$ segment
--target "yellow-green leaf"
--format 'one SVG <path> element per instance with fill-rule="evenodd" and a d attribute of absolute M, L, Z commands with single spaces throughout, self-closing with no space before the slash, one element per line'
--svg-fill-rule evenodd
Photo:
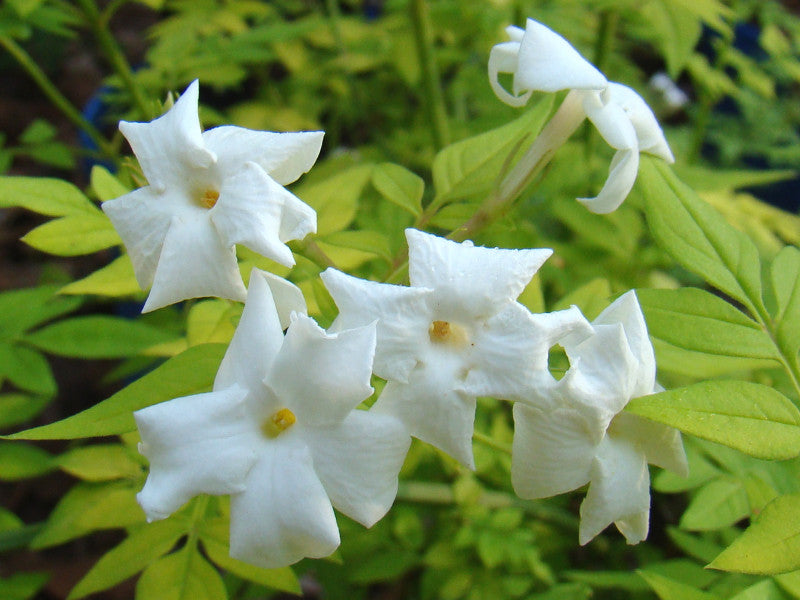
<path fill-rule="evenodd" d="M 24 236 L 21 240 L 41 251 L 60 256 L 74 256 L 88 254 L 116 245 L 121 245 L 121 240 L 107 217 L 103 213 L 91 214 L 70 215 L 55 219 L 37 227 Z"/>

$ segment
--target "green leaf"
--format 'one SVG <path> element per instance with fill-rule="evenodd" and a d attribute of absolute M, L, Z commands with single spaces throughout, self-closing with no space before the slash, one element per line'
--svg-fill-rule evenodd
<path fill-rule="evenodd" d="M 207 537 L 203 537 L 203 545 L 209 558 L 221 568 L 239 577 L 265 586 L 301 596 L 300 584 L 292 569 L 288 567 L 273 569 L 265 569 L 231 558 L 227 546 Z"/>
<path fill-rule="evenodd" d="M 20 207 L 49 216 L 82 215 L 96 215 L 99 211 L 95 205 L 76 187 L 68 182 L 57 179 L 34 177 L 13 176 L 0 177 L 0 208 Z"/>
<path fill-rule="evenodd" d="M 608 280 L 603 278 L 596 278 L 574 290 L 561 299 L 553 308 L 553 310 L 561 310 L 569 308 L 572 305 L 576 305 L 587 318 L 591 320 L 598 316 L 609 304 L 612 299 L 612 293 L 610 284 Z"/>
<path fill-rule="evenodd" d="M 136 585 L 136 600 L 224 600 L 228 597 L 223 583 L 218 573 L 197 551 L 196 546 L 192 545 L 159 559 L 146 568 Z"/>
<path fill-rule="evenodd" d="M 754 574 L 772 575 L 800 569 L 800 494 L 788 494 L 779 497 L 768 504 L 754 523 L 708 566 L 720 570 Z"/>
<path fill-rule="evenodd" d="M 765 579 L 747 588 L 741 592 L 731 597 L 731 600 L 785 600 L 785 596 L 781 592 L 776 583 L 769 579 Z"/>
<path fill-rule="evenodd" d="M 692 351 L 672 345 L 654 336 L 652 340 L 654 348 L 659 371 L 666 371 L 683 374 L 695 378 L 711 378 L 721 375 L 774 367 L 774 359 L 765 359 L 725 356 Z"/>
<path fill-rule="evenodd" d="M 358 201 L 365 186 L 371 177 L 373 165 L 361 165 L 343 171 L 323 181 L 299 186 L 293 190 L 298 197 L 317 211 L 317 234 L 321 236 L 345 229 L 355 217 L 358 207 Z"/>
<path fill-rule="evenodd" d="M 395 548 L 390 553 L 376 554 L 363 558 L 356 564 L 350 566 L 348 580 L 352 582 L 365 584 L 395 579 L 404 573 L 416 567 L 421 562 L 421 558 L 414 552 Z"/>
<path fill-rule="evenodd" d="M 729 380 L 701 382 L 682 388 L 633 399 L 626 408 L 629 412 L 677 428 L 686 433 L 731 447 L 758 458 L 777 460 L 792 458 L 800 454 L 800 412 L 789 399 L 770 387 L 750 382 Z"/>
<path fill-rule="evenodd" d="M 372 183 L 384 198 L 406 210 L 415 216 L 420 215 L 422 211 L 421 202 L 425 185 L 423 179 L 402 166 L 392 163 L 382 163 L 375 166 L 372 175 Z"/>
<path fill-rule="evenodd" d="M 30 420 L 41 412 L 42 408 L 48 404 L 49 398 L 45 396 L 34 396 L 17 393 L 10 393 L 6 394 L 0 394 L 0 429 L 4 429 Z"/>
<path fill-rule="evenodd" d="M 719 596 L 714 595 L 658 574 L 644 570 L 639 570 L 638 572 L 656 593 L 661 600 L 721 600 Z"/>
<path fill-rule="evenodd" d="M 135 427 L 132 411 L 175 398 L 204 392 L 210 389 L 226 347 L 220 344 L 204 344 L 189 348 L 111 397 L 80 413 L 60 421 L 7 436 L 8 439 L 70 439 L 116 435 L 133 431 Z"/>
<path fill-rule="evenodd" d="M 48 363 L 44 356 L 32 349 L 19 345 L 12 345 L 0 342 L 0 381 L 5 376 L 20 389 L 46 396 L 52 396 L 57 391 L 57 386 Z"/>
<path fill-rule="evenodd" d="M 718 355 L 776 360 L 774 366 L 778 366 L 779 355 L 768 334 L 762 330 L 759 324 L 717 296 L 698 288 L 684 288 L 673 290 L 664 289 L 652 290 L 637 290 L 650 335 L 682 349 Z"/>
<path fill-rule="evenodd" d="M 60 256 L 75 256 L 89 254 L 113 246 L 122 244 L 121 240 L 107 217 L 101 213 L 96 214 L 88 214 L 70 215 L 55 219 L 37 227 L 21 238 L 27 244 L 41 251 Z"/>
<path fill-rule="evenodd" d="M 797 171 L 791 170 L 730 170 L 692 165 L 675 165 L 673 168 L 678 176 L 695 191 L 712 191 L 735 190 L 747 187 L 755 187 L 792 179 L 797 176 Z"/>
<path fill-rule="evenodd" d="M 712 285 L 741 302 L 754 314 L 762 306 L 760 264 L 757 249 L 750 239 L 727 223 L 719 213 L 695 194 L 690 188 L 680 181 L 663 161 L 642 156 L 637 184 L 642 191 L 645 199 L 647 221 L 651 231 L 659 244 L 687 269 L 699 275 Z"/>
<path fill-rule="evenodd" d="M 144 514 L 136 500 L 136 494 L 139 486 L 134 487 L 130 482 L 113 482 L 111 483 L 80 483 L 76 485 L 65 494 L 51 514 L 44 527 L 32 541 L 31 547 L 37 549 L 54 546 L 98 530 L 127 527 L 144 521 Z"/>
<path fill-rule="evenodd" d="M 11 481 L 35 477 L 51 471 L 54 467 L 53 457 L 44 450 L 33 445 L 14 442 L 0 442 L 0 479 Z"/>
<path fill-rule="evenodd" d="M 0 578 L 0 596 L 5 600 L 27 600 L 34 597 L 41 588 L 46 584 L 50 577 L 49 573 L 29 572 L 24 573 L 17 573 L 7 578 Z"/>
<path fill-rule="evenodd" d="M 23 341 L 37 348 L 54 355 L 83 358 L 119 358 L 136 355 L 152 346 L 169 341 L 174 336 L 139 321 L 107 316 L 83 316 L 61 321 L 24 336 Z"/>
<path fill-rule="evenodd" d="M 124 185 L 104 167 L 98 165 L 94 165 L 91 170 L 90 179 L 92 189 L 99 200 L 105 201 L 117 198 L 129 192 L 131 190 Z"/>
<path fill-rule="evenodd" d="M 549 115 L 553 101 L 553 95 L 548 95 L 516 120 L 501 127 L 447 146 L 435 156 L 433 164 L 433 177 L 436 194 L 434 202 L 438 204 L 486 192 L 494 186 L 503 169 L 512 157 L 520 151 L 519 145 L 522 140 L 533 141 Z"/>
<path fill-rule="evenodd" d="M 721 549 L 719 545 L 699 535 L 694 535 L 683 531 L 675 527 L 667 527 L 667 534 L 673 542 L 678 547 L 688 556 L 704 562 L 709 562 L 719 553 Z"/>
<path fill-rule="evenodd" d="M 88 595 L 114 586 L 135 574 L 172 549 L 180 538 L 186 533 L 186 524 L 183 520 L 174 518 L 149 523 L 133 529 L 125 540 L 104 555 L 70 592 L 67 600 L 76 600 Z"/>
<path fill-rule="evenodd" d="M 57 295 L 58 286 L 48 285 L 32 288 L 8 291 L 0 294 L 0 337 L 9 338 L 51 319 L 79 308 L 82 301 L 76 298 L 65 298 Z"/>
<path fill-rule="evenodd" d="M 785 355 L 795 362 L 795 366 L 800 366 L 798 354 L 800 347 L 800 250 L 791 246 L 787 246 L 775 257 L 770 267 L 770 277 L 778 308 L 775 318 L 775 324 L 777 341 Z"/>
<path fill-rule="evenodd" d="M 678 6 L 675 0 L 658 0 L 654 2 L 648 2 L 642 7 L 641 12 L 648 20 L 654 38 L 666 61 L 668 74 L 673 78 L 677 79 L 693 52 L 702 32 L 702 27 L 700 22 L 697 18 L 682 7 Z"/>
<path fill-rule="evenodd" d="M 89 294 L 111 297 L 119 297 L 133 295 L 141 291 L 135 276 L 132 264 L 128 255 L 124 254 L 114 260 L 108 265 L 80 280 L 71 283 L 63 287 L 59 293 L 72 295 Z"/>
<path fill-rule="evenodd" d="M 56 464 L 64 471 L 74 476 L 87 481 L 103 481 L 116 479 L 140 477 L 143 473 L 143 466 L 141 461 L 134 458 L 130 449 L 120 444 L 102 444 L 75 448 L 57 457 Z"/>
<path fill-rule="evenodd" d="M 358 230 L 360 231 L 342 231 L 330 234 L 319 240 L 330 245 L 362 251 L 374 256 L 378 256 L 391 259 L 392 255 L 388 240 L 385 234 L 374 231 Z"/>
<path fill-rule="evenodd" d="M 681 528 L 696 531 L 709 531 L 732 525 L 750 515 L 750 508 L 746 492 L 741 481 L 731 478 L 721 477 L 706 484 L 695 494 L 680 521 Z"/>

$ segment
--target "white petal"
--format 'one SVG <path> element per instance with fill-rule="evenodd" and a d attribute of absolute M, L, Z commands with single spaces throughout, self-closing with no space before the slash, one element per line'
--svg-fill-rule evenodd
<path fill-rule="evenodd" d="M 374 324 L 329 335 L 316 324 L 313 319 L 303 315 L 296 315 L 287 331 L 283 345 L 273 364 L 265 383 L 285 405 L 296 414 L 298 421 L 310 426 L 330 425 L 339 422 L 361 402 L 370 396 L 373 391 L 370 382 L 376 337 Z"/>
<path fill-rule="evenodd" d="M 551 249 L 530 249 L 522 250 L 476 247 L 470 242 L 459 243 L 413 229 L 405 229 L 409 247 L 409 277 L 412 286 L 435 289 L 436 312 L 446 316 L 463 312 L 473 317 L 489 317 L 508 303 L 515 301 L 536 272 L 552 253 Z"/>
<path fill-rule="evenodd" d="M 285 266 L 294 266 L 294 259 L 292 253 L 279 238 L 279 231 L 284 200 L 290 193 L 268 176 L 261 167 L 252 162 L 245 162 L 234 174 L 224 178 L 217 203 L 209 212 L 212 221 L 225 245 L 229 247 L 238 244 L 242 245 Z"/>
<path fill-rule="evenodd" d="M 230 553 L 232 557 L 263 568 L 277 568 L 290 565 L 305 557 L 320 558 L 330 555 L 339 545 L 339 533 L 331 504 L 315 472 L 311 455 L 307 447 L 295 442 L 296 437 L 289 443 L 289 437 L 271 445 L 262 452 L 245 481 L 246 490 L 231 497 Z"/>
<path fill-rule="evenodd" d="M 324 132 L 320 131 L 279 133 L 264 131 L 258 131 L 232 126 L 221 126 L 209 130 L 203 133 L 203 140 L 207 148 L 217 154 L 220 167 L 225 170 L 238 168 L 242 164 L 248 161 L 254 161 L 266 171 L 270 177 L 281 185 L 286 185 L 296 180 L 313 166 L 320 152 Z"/>
<path fill-rule="evenodd" d="M 434 292 L 425 288 L 412 288 L 363 280 L 330 268 L 320 275 L 340 312 L 331 329 L 335 331 L 361 326 L 377 320 L 377 346 L 373 369 L 376 374 L 386 379 L 406 382 L 411 371 L 418 362 L 422 350 L 429 342 L 428 329 L 433 319 L 426 299 Z"/>
<path fill-rule="evenodd" d="M 639 94 L 632 89 L 619 83 L 610 82 L 606 93 L 610 96 L 612 102 L 619 105 L 624 109 L 636 132 L 640 151 L 644 151 L 659 157 L 670 163 L 674 163 L 674 157 L 665 138 L 662 130 L 653 112 Z"/>
<path fill-rule="evenodd" d="M 635 291 L 631 290 L 621 296 L 610 305 L 592 322 L 597 325 L 619 323 L 623 326 L 627 341 L 633 355 L 638 362 L 636 377 L 636 383 L 631 393 L 632 397 L 650 394 L 654 391 L 656 368 L 653 346 L 649 338 L 645 321 Z"/>
<path fill-rule="evenodd" d="M 688 465 L 679 430 L 622 411 L 614 418 L 611 428 L 616 436 L 623 437 L 627 440 L 638 445 L 644 453 L 648 462 L 684 477 L 688 477 Z"/>
<path fill-rule="evenodd" d="M 140 287 L 147 290 L 152 285 L 158 261 L 171 219 L 171 211 L 167 209 L 170 203 L 166 197 L 168 193 L 158 194 L 149 186 L 132 191 L 118 198 L 104 202 L 101 207 L 111 221 L 115 229 L 123 241 L 133 264 L 135 274 Z"/>
<path fill-rule="evenodd" d="M 589 210 L 597 214 L 607 214 L 617 209 L 626 198 L 633 186 L 638 173 L 639 157 L 638 149 L 631 150 L 621 150 L 616 153 L 610 165 L 608 178 L 599 194 L 593 198 L 577 198 Z"/>
<path fill-rule="evenodd" d="M 194 496 L 203 493 L 222 495 L 244 490 L 245 476 L 256 460 L 253 430 L 247 414 L 245 400 L 247 392 L 244 388 L 236 386 L 224 390 L 179 398 L 136 411 L 134 417 L 142 439 L 139 450 L 150 460 L 150 472 L 144 487 L 137 497 L 149 520 L 166 518 Z"/>
<path fill-rule="evenodd" d="M 398 485 L 398 475 L 410 445 L 411 438 L 402 423 L 390 416 L 368 411 L 354 410 L 342 422 L 331 427 L 315 428 L 305 436 L 313 457 L 315 470 L 335 508 L 365 526 L 370 527 L 384 516 L 394 502 Z"/>
<path fill-rule="evenodd" d="M 279 321 L 267 274 L 257 269 L 252 269 L 247 299 L 241 317 L 227 351 L 215 378 L 214 389 L 222 389 L 237 384 L 243 386 L 252 394 L 262 395 L 263 381 L 280 349 L 284 339 L 282 327 Z"/>
<path fill-rule="evenodd" d="M 581 516 L 579 539 L 581 545 L 586 544 L 610 524 L 615 521 L 630 545 L 637 543 L 646 537 L 648 528 L 648 518 L 642 518 L 645 514 L 649 516 L 650 499 L 649 490 L 649 474 L 644 455 L 630 443 L 607 436 L 600 445 L 592 470 L 590 487 L 580 510 Z"/>
<path fill-rule="evenodd" d="M 514 427 L 511 474 L 514 490 L 520 497 L 528 499 L 549 497 L 576 489 L 589 481 L 590 472 L 598 445 L 603 437 L 603 428 L 592 422 L 575 409 L 564 406 L 556 409 L 543 411 L 516 402 L 513 409 Z"/>
<path fill-rule="evenodd" d="M 411 435 L 440 449 L 471 469 L 475 469 L 472 451 L 472 439 L 476 406 L 475 398 L 456 388 L 459 374 L 458 362 L 454 360 L 451 364 L 421 365 L 412 372 L 408 383 L 388 382 L 371 411 L 393 415 L 403 422 Z"/>
<path fill-rule="evenodd" d="M 510 25 L 505 28 L 506 35 L 507 34 L 512 42 L 521 42 L 523 38 L 525 33 L 524 29 L 514 25 Z"/>
<path fill-rule="evenodd" d="M 214 154 L 206 149 L 203 141 L 198 113 L 199 84 L 196 79 L 178 99 L 170 110 L 160 117 L 149 123 L 128 122 L 120 121 L 119 128 L 130 144 L 150 185 L 158 191 L 163 191 L 168 186 L 187 187 L 187 179 L 195 169 L 211 167 L 215 160 Z"/>
<path fill-rule="evenodd" d="M 524 106 L 527 102 L 532 94 L 532 90 L 529 90 L 525 93 L 521 95 L 512 95 L 499 83 L 499 73 L 515 73 L 517 69 L 519 48 L 520 46 L 519 42 L 510 41 L 498 44 L 491 49 L 488 64 L 488 75 L 490 84 L 497 97 L 503 102 L 511 106 L 518 107 Z"/>
<path fill-rule="evenodd" d="M 582 57 L 568 41 L 542 24 L 528 18 L 519 53 L 519 64 L 515 79 L 515 87 L 524 90 L 536 90 L 548 92 L 554 92 L 567 89 L 603 89 L 607 84 L 607 80 L 597 69 Z"/>
<path fill-rule="evenodd" d="M 284 204 L 279 232 L 280 241 L 286 242 L 292 240 L 301 240 L 310 234 L 316 233 L 317 229 L 317 216 L 315 210 L 292 194 L 289 194 L 284 197 Z"/>
<path fill-rule="evenodd" d="M 587 92 L 582 95 L 583 107 L 587 117 L 591 120 L 604 140 L 615 150 L 638 149 L 639 144 L 635 129 L 628 115 L 622 106 L 615 103 L 606 95 L 595 92 Z"/>
<path fill-rule="evenodd" d="M 284 330 L 289 327 L 291 314 L 295 312 L 299 314 L 307 314 L 307 308 L 304 297 L 300 288 L 293 283 L 285 279 L 271 273 L 263 271 L 259 271 L 259 275 L 265 279 L 271 291 L 280 320 L 280 326 Z"/>
<path fill-rule="evenodd" d="M 635 381 L 638 364 L 630 350 L 621 324 L 594 326 L 595 334 L 574 347 L 567 345 L 566 349 L 571 366 L 559 384 L 564 396 L 579 402 L 589 410 L 609 422 L 612 416 L 621 411 L 630 399 Z"/>
<path fill-rule="evenodd" d="M 212 296 L 241 301 L 246 299 L 246 291 L 239 272 L 234 249 L 224 245 L 210 221 L 207 210 L 199 208 L 190 216 L 181 215 L 173 217 L 159 259 L 151 291 L 142 312 L 147 312 L 189 298 Z"/>

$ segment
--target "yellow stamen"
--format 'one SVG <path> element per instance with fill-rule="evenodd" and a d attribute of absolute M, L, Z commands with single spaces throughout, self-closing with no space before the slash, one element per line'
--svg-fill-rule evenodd
<path fill-rule="evenodd" d="M 281 433 L 290 427 L 296 422 L 296 418 L 293 412 L 287 408 L 282 408 L 275 413 L 262 424 L 262 432 L 268 437 L 272 438 L 276 437 Z"/>
<path fill-rule="evenodd" d="M 218 191 L 211 189 L 207 189 L 202 195 L 199 200 L 200 205 L 205 208 L 210 209 L 214 207 L 218 200 L 220 195 Z"/>
<path fill-rule="evenodd" d="M 460 325 L 445 321 L 437 320 L 432 322 L 429 328 L 429 336 L 432 342 L 440 344 L 444 344 L 454 346 L 465 346 L 469 341 L 469 337 L 466 329 Z"/>

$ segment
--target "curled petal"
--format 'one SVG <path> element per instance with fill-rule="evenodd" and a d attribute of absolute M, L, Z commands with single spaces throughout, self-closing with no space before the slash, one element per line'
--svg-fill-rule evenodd
<path fill-rule="evenodd" d="M 376 374 L 386 379 L 406 382 L 412 369 L 416 366 L 420 349 L 429 343 L 428 334 L 431 318 L 427 301 L 433 290 L 378 283 L 360 279 L 330 268 L 320 275 L 340 311 L 331 329 L 337 331 L 365 325 L 377 319 L 377 347 L 373 369 Z"/>
<path fill-rule="evenodd" d="M 137 281 L 144 290 L 152 285 L 162 247 L 170 225 L 171 213 L 168 208 L 171 203 L 167 193 L 157 194 L 152 187 L 148 186 L 133 191 L 118 198 L 104 202 L 101 207 L 111 221 L 126 247 L 132 262 Z M 182 201 L 178 197 L 177 204 Z"/>
<path fill-rule="evenodd" d="M 574 490 L 588 482 L 597 447 L 604 434 L 604 426 L 590 421 L 577 410 L 566 406 L 544 411 L 516 402 L 513 409 L 515 429 L 512 451 L 511 477 L 514 490 L 520 497 L 528 499 L 543 498 Z"/>
<path fill-rule="evenodd" d="M 219 495 L 240 492 L 245 488 L 245 477 L 256 460 L 256 454 L 252 427 L 247 416 L 245 401 L 247 390 L 237 386 L 223 390 L 179 398 L 136 411 L 134 415 L 141 437 L 140 452 L 150 460 L 150 472 L 144 487 L 136 497 L 150 521 L 166 518 L 194 496 L 204 493 Z"/>
<path fill-rule="evenodd" d="M 295 196 L 295 195 L 287 192 L 284 196 L 284 202 L 279 231 L 279 238 L 283 243 L 292 240 L 301 240 L 310 234 L 316 233 L 317 229 L 317 218 L 315 210 Z"/>
<path fill-rule="evenodd" d="M 515 73 L 517 69 L 520 44 L 516 41 L 511 41 L 498 44 L 491 49 L 488 64 L 488 71 L 489 81 L 493 91 L 502 102 L 514 107 L 520 107 L 525 105 L 532 94 L 532 90 L 528 90 L 522 95 L 517 94 L 515 95 L 509 93 L 499 82 L 499 73 Z"/>
<path fill-rule="evenodd" d="M 607 84 L 607 80 L 596 68 L 583 58 L 571 44 L 561 36 L 535 20 L 528 19 L 519 52 L 519 63 L 515 78 L 515 89 L 553 92 L 569 89 L 603 89 Z"/>
<path fill-rule="evenodd" d="M 222 389 L 237 384 L 244 386 L 250 393 L 260 397 L 264 379 L 280 349 L 284 338 L 282 329 L 269 283 L 271 275 L 254 268 L 251 275 L 247 299 L 241 318 L 215 378 L 214 389 Z"/>
<path fill-rule="evenodd" d="M 621 324 L 594 326 L 595 333 L 576 346 L 565 346 L 571 367 L 559 383 L 563 396 L 577 401 L 589 414 L 593 414 L 609 423 L 612 417 L 622 410 L 629 400 L 634 386 L 638 364 L 629 347 Z"/>
<path fill-rule="evenodd" d="M 656 365 L 653 347 L 648 335 L 646 324 L 635 291 L 631 290 L 621 296 L 610 305 L 592 322 L 597 325 L 620 323 L 623 328 L 626 339 L 633 355 L 638 362 L 635 385 L 630 397 L 653 394 L 655 383 Z"/>
<path fill-rule="evenodd" d="M 635 130 L 640 151 L 655 155 L 670 163 L 674 163 L 674 157 L 665 138 L 662 130 L 653 112 L 639 94 L 629 87 L 611 81 L 606 92 L 612 102 L 622 107 Z"/>
<path fill-rule="evenodd" d="M 410 445 L 411 438 L 403 425 L 393 417 L 371 411 L 353 410 L 342 422 L 331 427 L 315 428 L 305 437 L 312 453 L 315 469 L 334 507 L 349 517 L 369 528 L 384 516 L 393 503 L 397 493 L 398 475 Z"/>
<path fill-rule="evenodd" d="M 281 185 L 286 185 L 295 181 L 312 167 L 319 155 L 324 134 L 322 131 L 297 132 L 280 132 L 257 131 L 234 126 L 220 126 L 204 132 L 201 137 L 207 148 L 219 157 L 219 167 L 221 171 L 226 172 L 238 169 L 241 164 L 250 161 L 257 163 L 271 178 Z"/>
<path fill-rule="evenodd" d="M 447 316 L 463 313 L 464 317 L 478 318 L 491 316 L 510 303 L 514 302 L 533 276 L 552 253 L 551 249 L 529 249 L 523 250 L 477 247 L 470 242 L 459 243 L 413 229 L 406 229 L 406 235 L 409 246 L 409 277 L 412 286 L 435 289 L 434 312 Z"/>
<path fill-rule="evenodd" d="M 580 545 L 586 544 L 610 524 L 614 521 L 630 545 L 641 541 L 647 536 L 650 504 L 649 483 L 649 474 L 644 456 L 633 444 L 607 435 L 601 444 L 591 472 L 591 483 L 586 497 L 580 508 L 581 520 L 579 534 Z"/>
<path fill-rule="evenodd" d="M 633 186 L 638 173 L 639 157 L 638 149 L 622 150 L 615 153 L 609 168 L 609 175 L 599 194 L 593 198 L 577 198 L 589 210 L 597 214 L 607 214 L 617 209 L 626 198 Z"/>
<path fill-rule="evenodd" d="M 164 191 L 168 185 L 184 186 L 187 173 L 199 168 L 207 168 L 215 162 L 217 157 L 204 146 L 198 114 L 199 83 L 195 79 L 178 99 L 170 110 L 159 118 L 147 123 L 129 122 L 121 121 L 119 126 L 121 131 L 128 141 L 141 166 L 142 170 L 150 185 L 157 191 Z"/>
<path fill-rule="evenodd" d="M 294 259 L 292 253 L 279 238 L 279 230 L 285 197 L 292 194 L 273 180 L 254 162 L 246 162 L 234 175 L 224 178 L 216 205 L 209 211 L 210 217 L 226 246 L 230 247 L 236 244 L 242 245 L 285 266 L 294 266 Z"/>
<path fill-rule="evenodd" d="M 373 412 L 389 414 L 402 421 L 411 435 L 442 450 L 469 468 L 474 469 L 472 442 L 476 404 L 476 398 L 454 387 L 454 381 L 458 381 L 460 367 L 457 360 L 452 362 L 418 366 L 411 374 L 408 383 L 388 382 L 373 408 Z"/>
<path fill-rule="evenodd" d="M 245 490 L 231 496 L 230 552 L 232 557 L 263 568 L 277 568 L 290 565 L 305 557 L 318 558 L 330 555 L 338 546 L 340 541 L 338 529 L 332 507 L 323 487 L 314 470 L 313 460 L 309 450 L 297 437 L 281 439 L 261 453 L 245 482 Z"/>
<path fill-rule="evenodd" d="M 222 242 L 204 209 L 199 208 L 191 214 L 174 216 L 171 221 L 158 262 L 151 291 L 143 309 L 145 313 L 188 298 L 212 296 L 242 301 L 246 299 L 246 290 L 241 279 L 234 250 Z"/>
<path fill-rule="evenodd" d="M 296 413 L 298 420 L 309 426 L 332 425 L 341 422 L 350 411 L 373 393 L 370 383 L 376 340 L 375 323 L 362 327 L 345 330 L 335 334 L 327 334 L 309 317 L 296 314 L 286 334 L 283 345 L 264 382 L 286 406 Z"/>

